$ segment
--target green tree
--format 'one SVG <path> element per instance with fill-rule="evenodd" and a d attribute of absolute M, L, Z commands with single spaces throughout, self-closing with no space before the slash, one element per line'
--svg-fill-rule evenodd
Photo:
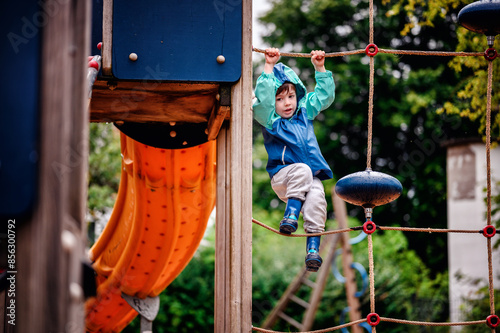
<path fill-rule="evenodd" d="M 95 223 L 105 217 L 105 213 L 111 210 L 114 204 L 119 185 L 121 164 L 120 147 L 120 143 L 118 131 L 110 124 L 98 123 L 90 123 L 89 144 L 88 201 L 88 220 L 89 224 L 88 231 L 90 246 L 95 240 L 94 231 Z"/>
<path fill-rule="evenodd" d="M 488 62 L 482 57 L 455 57 L 447 64 L 460 75 L 460 79 L 456 83 L 455 93 L 451 97 L 438 111 L 450 114 L 457 114 L 462 117 L 466 117 L 474 121 L 479 119 L 481 125 L 478 129 L 480 133 L 484 135 L 486 122 L 486 107 L 487 101 L 486 96 L 487 72 Z M 407 35 L 413 29 L 417 27 L 433 27 L 436 19 L 454 16 L 457 10 L 474 1 L 468 0 L 441 0 L 435 1 L 413 0 L 402 0 L 394 1 L 386 0 L 385 3 L 393 3 L 392 11 L 388 15 L 395 15 L 402 10 L 407 14 L 408 22 L 402 31 L 402 35 Z M 456 30 L 457 40 L 456 51 L 477 52 L 485 51 L 488 47 L 486 37 L 458 26 Z M 492 136 L 497 142 L 500 137 L 500 116 L 499 109 L 500 95 L 492 94 Z M 493 72 L 497 74 L 500 70 L 499 61 L 493 61 Z M 493 91 L 497 91 L 500 86 L 500 80 L 493 80 Z M 496 46 L 498 49 L 498 38 L 496 38 Z"/>
<path fill-rule="evenodd" d="M 401 231 L 379 232 L 373 235 L 376 302 L 377 313 L 383 316 L 410 320 L 433 321 L 443 321 L 447 319 L 448 305 L 447 295 L 448 277 L 446 273 L 434 275 L 414 251 L 408 249 L 408 242 Z M 305 242 L 304 238 L 288 238 L 273 234 L 261 227 L 255 225 L 253 232 L 254 251 L 253 258 L 253 302 L 252 321 L 254 326 L 260 326 L 273 308 L 297 273 L 304 268 Z M 344 285 L 330 275 L 327 281 L 315 319 L 313 330 L 322 329 L 342 324 L 341 315 L 347 304 Z M 438 328 L 426 329 L 421 327 L 387 323 L 381 323 L 381 330 L 393 332 L 446 332 L 447 328 Z M 361 263 L 368 271 L 368 255 L 367 240 L 352 245 L 354 261 Z M 284 313 L 301 323 L 304 309 L 291 301 Z M 366 288 L 360 298 L 361 312 L 365 317 L 370 311 L 369 290 Z M 295 328 L 280 319 L 272 329 L 280 331 L 295 331 Z M 280 217 L 275 211 L 268 213 L 256 211 L 268 224 Z M 299 289 L 297 296 L 308 302 L 312 290 L 305 286 Z M 362 277 L 357 273 L 358 291 L 362 290 Z M 350 226 L 360 225 L 356 219 L 350 219 Z M 334 228 L 334 221 L 328 219 L 327 225 Z M 308 278 L 314 281 L 318 274 L 311 274 Z M 340 266 L 340 258 L 335 264 Z M 364 282 L 368 285 L 368 277 Z"/>

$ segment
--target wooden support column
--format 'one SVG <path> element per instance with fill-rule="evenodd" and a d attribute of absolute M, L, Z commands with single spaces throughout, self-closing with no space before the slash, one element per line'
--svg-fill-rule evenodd
<path fill-rule="evenodd" d="M 349 311 L 350 321 L 356 321 L 361 319 L 360 306 L 359 299 L 355 295 L 357 291 L 356 279 L 355 272 L 351 265 L 353 262 L 353 256 L 350 243 L 349 245 L 349 233 L 341 233 L 342 249 L 342 264 L 345 281 L 346 295 Z M 332 189 L 332 198 L 336 219 L 338 223 L 338 228 L 341 229 L 348 228 L 346 203 L 339 197 L 335 193 L 334 189 Z M 361 333 L 363 329 L 357 325 L 350 327 L 352 333 Z"/>
<path fill-rule="evenodd" d="M 39 15 L 45 19 L 38 32 L 43 34 L 42 57 L 41 66 L 39 183 L 37 201 L 33 214 L 25 221 L 18 220 L 17 230 L 16 333 L 45 332 L 84 332 L 83 309 L 83 291 L 81 287 L 81 261 L 84 256 L 85 235 L 84 220 L 86 201 L 87 146 L 88 136 L 87 86 L 86 82 L 87 64 L 90 42 L 90 28 L 91 2 L 86 0 L 75 0 L 65 1 L 50 0 L 42 2 L 44 7 Z"/>
<path fill-rule="evenodd" d="M 231 97 L 231 117 L 228 125 L 223 125 L 218 137 L 217 154 L 217 197 L 215 287 L 215 332 L 219 333 L 224 332 L 231 333 L 251 331 L 252 275 L 251 255 L 252 247 L 252 161 L 252 114 L 251 107 L 252 85 L 252 47 L 251 43 L 252 7 L 251 0 L 243 0 L 242 76 L 238 83 L 232 88 Z"/>

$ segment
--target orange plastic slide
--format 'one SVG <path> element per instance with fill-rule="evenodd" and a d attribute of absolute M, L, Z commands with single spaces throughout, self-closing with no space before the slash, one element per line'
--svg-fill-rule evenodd
<path fill-rule="evenodd" d="M 88 300 L 86 304 L 86 326 L 88 332 L 120 332 L 137 314 L 121 296 L 122 292 L 129 295 L 141 298 L 157 296 L 180 274 L 195 253 L 204 234 L 208 219 L 214 207 L 215 201 L 215 140 L 190 148 L 174 150 L 160 149 L 147 146 L 121 134 L 122 168 L 121 180 L 116 202 L 110 219 L 100 237 L 90 251 L 90 258 L 97 273 L 97 296 Z"/>

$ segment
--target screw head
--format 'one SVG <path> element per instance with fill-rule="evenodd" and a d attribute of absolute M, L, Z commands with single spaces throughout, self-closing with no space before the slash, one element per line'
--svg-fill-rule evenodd
<path fill-rule="evenodd" d="M 136 61 L 138 59 L 138 55 L 135 53 L 130 53 L 129 55 L 129 59 L 132 61 Z"/>
<path fill-rule="evenodd" d="M 217 59 L 216 59 L 219 64 L 223 64 L 225 61 L 225 57 L 222 55 L 217 56 Z"/>

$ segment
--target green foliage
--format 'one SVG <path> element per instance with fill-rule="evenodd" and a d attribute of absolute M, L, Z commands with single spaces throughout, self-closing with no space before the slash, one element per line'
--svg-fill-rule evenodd
<path fill-rule="evenodd" d="M 465 320 L 470 321 L 481 320 L 485 320 L 490 313 L 489 292 L 488 287 L 483 287 L 478 290 L 472 297 L 468 299 L 464 299 L 464 304 L 467 304 L 467 308 L 463 307 L 461 309 L 465 314 Z M 465 326 L 461 332 L 468 333 L 477 333 L 489 331 L 490 329 L 485 325 L 477 325 Z M 495 289 L 494 294 L 494 299 L 498 300 L 500 296 L 500 291 Z M 495 306 L 495 313 L 498 314 L 499 308 Z"/>
<path fill-rule="evenodd" d="M 457 82 L 455 90 L 448 100 L 436 111 L 450 114 L 456 114 L 474 121 L 479 120 L 481 124 L 478 129 L 479 133 L 484 135 L 486 126 L 487 84 L 487 74 L 488 62 L 482 56 L 478 57 L 454 57 L 448 64 L 452 69 L 461 74 L 461 78 Z M 436 20 L 442 20 L 457 14 L 460 9 L 474 1 L 470 0 L 440 0 L 436 1 L 416 0 L 403 0 L 393 1 L 387 0 L 383 3 L 394 3 L 388 16 L 399 14 L 402 7 L 406 13 L 408 21 L 401 32 L 402 35 L 408 35 L 412 29 L 424 27 L 433 27 Z M 456 34 L 458 42 L 454 50 L 468 52 L 484 52 L 488 47 L 485 36 L 470 31 L 462 27 L 457 27 Z M 494 139 L 498 140 L 500 136 L 500 115 L 499 110 L 500 96 L 492 93 L 492 130 L 491 134 Z M 500 71 L 500 65 L 499 61 L 492 61 L 493 73 Z M 500 86 L 500 81 L 493 80 L 492 92 L 497 91 Z M 496 38 L 496 47 L 498 50 L 498 38 Z"/>
<path fill-rule="evenodd" d="M 386 231 L 373 234 L 374 253 L 375 283 L 377 311 L 381 316 L 426 321 L 442 321 L 447 319 L 448 303 L 447 299 L 448 277 L 445 273 L 434 276 L 413 250 L 408 250 L 408 243 L 402 232 L 396 231 Z M 254 250 L 253 255 L 253 298 L 252 321 L 255 326 L 261 325 L 295 276 L 304 267 L 305 243 L 304 238 L 287 238 L 274 234 L 256 225 L 253 229 Z M 322 329 L 342 324 L 339 317 L 347 304 L 344 286 L 330 274 L 315 319 L 313 329 Z M 367 239 L 352 246 L 354 260 L 360 263 L 368 270 L 368 260 Z M 392 332 L 422 332 L 422 327 L 383 323 L 380 328 Z M 272 226 L 277 225 L 281 215 L 273 211 L 269 213 L 257 209 L 256 213 L 263 222 Z M 301 323 L 304 310 L 291 302 L 285 313 Z M 360 299 L 362 315 L 370 313 L 368 289 Z M 298 290 L 297 296 L 307 301 L 311 295 L 311 289 L 306 286 Z M 295 330 L 283 321 L 278 321 L 272 329 L 282 331 Z M 329 229 L 336 228 L 335 222 L 331 220 L 326 222 Z M 448 330 L 434 328 L 423 332 L 445 332 Z M 355 226 L 361 223 L 351 218 L 350 225 Z M 361 279 L 358 273 L 358 290 L 361 290 Z M 308 277 L 313 281 L 318 274 L 314 273 Z M 340 258 L 336 263 L 340 266 Z"/>
<path fill-rule="evenodd" d="M 111 124 L 95 123 L 90 123 L 89 162 L 89 178 L 88 201 L 88 208 L 92 216 L 97 211 L 103 211 L 104 208 L 113 206 L 120 179 L 121 158 L 120 153 L 120 143 L 118 134 Z"/>

